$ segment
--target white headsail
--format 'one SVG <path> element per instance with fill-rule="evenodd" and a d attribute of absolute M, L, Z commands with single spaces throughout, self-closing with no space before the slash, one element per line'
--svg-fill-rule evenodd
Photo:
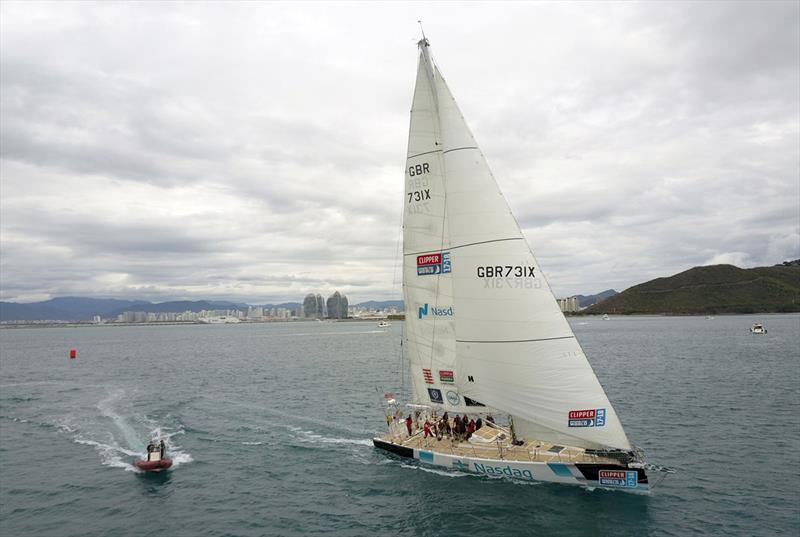
<path fill-rule="evenodd" d="M 406 208 L 404 218 L 404 296 L 406 304 L 406 347 L 417 401 L 428 403 L 440 395 L 444 409 L 476 411 L 464 402 L 479 402 L 512 415 L 518 436 L 583 447 L 631 448 L 621 424 L 554 297 L 443 77 L 430 59 L 427 40 L 423 39 L 411 117 L 406 176 Z"/>

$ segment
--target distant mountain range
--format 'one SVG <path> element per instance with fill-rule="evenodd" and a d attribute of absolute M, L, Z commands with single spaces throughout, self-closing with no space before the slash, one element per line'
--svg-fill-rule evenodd
<path fill-rule="evenodd" d="M 581 313 L 594 314 L 707 314 L 729 313 L 800 312 L 800 259 L 775 266 L 744 269 L 729 265 L 695 267 L 670 277 L 660 278 L 634 286 L 620 293 L 611 289 L 592 295 L 577 295 L 581 307 L 588 307 Z M 150 313 L 237 309 L 247 311 L 249 304 L 221 301 L 173 301 L 158 303 L 130 300 L 63 297 L 35 303 L 0 302 L 0 321 L 40 321 L 44 320 L 89 321 L 96 315 L 111 320 L 124 311 L 142 311 Z M 353 306 L 379 310 L 394 307 L 400 312 L 404 309 L 403 300 L 364 301 Z M 302 305 L 296 301 L 277 304 L 264 304 L 264 308 L 280 307 L 296 311 Z"/>
<path fill-rule="evenodd" d="M 70 321 L 90 321 L 96 314 L 106 319 L 113 318 L 126 311 L 140 311 L 157 313 L 164 312 L 173 312 L 238 309 L 246 311 L 250 305 L 225 301 L 173 301 L 158 303 L 143 301 L 73 297 L 62 297 L 40 302 L 22 304 L 10 302 L 0 302 L 0 321 L 26 320 L 31 321 L 53 320 Z M 279 304 L 265 304 L 264 308 L 281 307 L 296 311 L 300 305 L 297 301 Z"/>
<path fill-rule="evenodd" d="M 352 306 L 368 309 L 374 309 L 381 310 L 390 308 L 395 307 L 398 311 L 402 311 L 404 308 L 404 301 L 400 300 L 389 300 L 385 301 L 368 301 L 356 304 Z"/>
<path fill-rule="evenodd" d="M 117 310 L 136 309 L 150 303 L 142 301 L 111 299 L 102 299 L 71 297 L 60 297 L 41 302 L 19 304 L 11 302 L 0 302 L 0 321 L 23 320 L 35 321 L 48 320 L 59 320 L 70 321 L 91 320 L 94 315 L 108 316 L 110 312 Z"/>
<path fill-rule="evenodd" d="M 585 308 L 591 306 L 600 302 L 608 298 L 620 294 L 615 290 L 609 289 L 599 293 L 587 296 L 583 295 L 577 295 L 579 305 L 581 308 Z"/>
<path fill-rule="evenodd" d="M 800 259 L 775 266 L 744 269 L 729 265 L 719 265 L 696 267 L 669 277 L 659 278 L 634 286 L 583 311 L 587 314 L 707 314 L 740 313 L 800 312 Z"/>

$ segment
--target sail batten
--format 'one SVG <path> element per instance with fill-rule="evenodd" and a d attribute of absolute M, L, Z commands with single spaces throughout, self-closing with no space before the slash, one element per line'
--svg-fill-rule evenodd
<path fill-rule="evenodd" d="M 457 339 L 456 342 L 463 343 L 478 343 L 489 344 L 496 343 L 494 344 L 513 343 L 520 343 L 542 341 L 546 341 L 562 339 L 574 339 L 574 336 L 558 336 L 560 337 L 544 338 L 535 339 L 519 340 L 465 340 Z"/>

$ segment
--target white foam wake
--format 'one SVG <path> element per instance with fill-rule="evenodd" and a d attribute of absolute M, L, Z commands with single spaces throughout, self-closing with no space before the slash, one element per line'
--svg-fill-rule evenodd
<path fill-rule="evenodd" d="M 173 437 L 185 433 L 181 428 L 174 429 L 158 424 L 143 416 L 130 415 L 121 409 L 125 394 L 124 390 L 117 390 L 96 404 L 101 416 L 70 416 L 57 423 L 59 430 L 70 435 L 77 444 L 92 446 L 100 456 L 102 466 L 122 468 L 127 471 L 140 472 L 133 464 L 133 459 L 141 459 L 146 457 L 145 445 L 149 439 L 163 439 L 167 444 L 168 456 L 173 462 L 173 468 L 193 461 L 191 455 L 172 441 Z M 150 429 L 149 434 L 140 435 L 133 424 L 138 424 L 139 429 L 146 427 Z"/>
<path fill-rule="evenodd" d="M 76 443 L 80 444 L 93 446 L 100 456 L 101 462 L 104 466 L 122 468 L 128 471 L 138 472 L 139 470 L 132 465 L 129 461 L 130 457 L 139 455 L 138 453 L 125 449 L 116 444 L 108 444 L 89 439 L 84 438 L 77 434 L 73 439 Z"/>
<path fill-rule="evenodd" d="M 294 427 L 288 427 L 296 433 L 296 437 L 301 441 L 310 443 L 333 444 L 356 445 L 372 446 L 372 441 L 364 438 L 357 439 L 333 437 L 326 437 L 315 432 Z"/>
<path fill-rule="evenodd" d="M 134 449 L 142 444 L 136 432 L 132 427 L 115 409 L 115 405 L 124 395 L 124 390 L 117 390 L 111 394 L 105 399 L 100 401 L 97 406 L 103 416 L 110 418 L 116 427 L 118 428 L 129 448 Z"/>
<path fill-rule="evenodd" d="M 341 335 L 349 335 L 374 334 L 385 333 L 385 330 L 368 330 L 366 331 L 346 331 L 338 332 L 340 331 L 330 332 L 324 331 L 316 332 L 294 333 L 279 333 L 271 334 L 267 337 L 273 338 L 274 337 L 288 337 L 292 338 L 314 336 L 325 336 L 325 337 Z"/>
<path fill-rule="evenodd" d="M 435 468 L 418 465 L 414 465 L 402 463 L 400 466 L 403 468 L 406 468 L 418 470 L 425 472 L 443 476 L 453 478 L 465 477 L 474 476 L 475 474 L 453 471 L 448 471 Z"/>

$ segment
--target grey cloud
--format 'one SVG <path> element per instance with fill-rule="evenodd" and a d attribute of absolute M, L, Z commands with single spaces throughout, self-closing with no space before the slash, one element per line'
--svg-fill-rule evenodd
<path fill-rule="evenodd" d="M 396 245 L 403 190 L 402 175 L 415 59 L 417 9 L 408 5 L 288 4 L 4 4 L 0 6 L 0 226 L 3 299 L 79 294 L 142 298 L 221 298 L 269 302 L 340 288 L 356 299 L 397 297 Z M 425 14 L 434 52 L 500 184 L 558 295 L 621 288 L 719 258 L 767 265 L 800 254 L 798 195 L 800 160 L 800 6 L 795 2 L 571 4 L 430 5 Z"/>

